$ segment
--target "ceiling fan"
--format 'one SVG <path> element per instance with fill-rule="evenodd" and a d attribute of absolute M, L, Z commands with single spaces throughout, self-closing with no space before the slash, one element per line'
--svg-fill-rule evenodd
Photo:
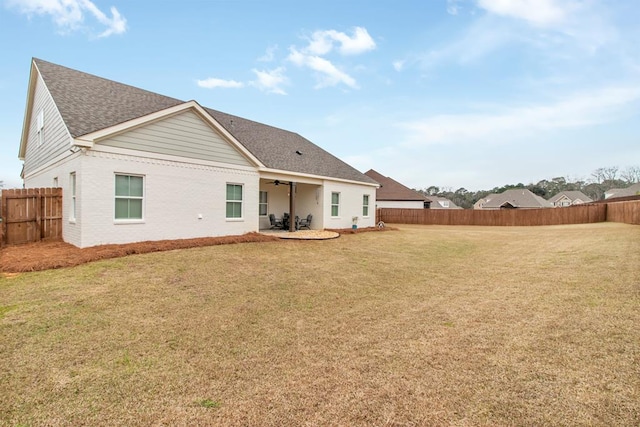
<path fill-rule="evenodd" d="M 288 184 L 290 183 L 278 180 L 273 180 L 275 181 L 267 182 L 267 184 L 272 184 L 276 186 L 280 185 L 281 184 Z"/>

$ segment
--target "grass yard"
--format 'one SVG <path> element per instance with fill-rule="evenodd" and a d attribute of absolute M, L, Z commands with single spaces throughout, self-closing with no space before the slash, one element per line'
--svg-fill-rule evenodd
<path fill-rule="evenodd" d="M 274 426 L 553 425 L 640 426 L 640 226 L 605 223 L 601 224 L 545 227 L 493 227 L 399 226 L 399 231 L 348 235 L 329 241 L 284 241 L 214 246 L 129 256 L 63 269 L 0 276 L 0 424 L 8 426 L 107 425 L 166 425 Z"/>

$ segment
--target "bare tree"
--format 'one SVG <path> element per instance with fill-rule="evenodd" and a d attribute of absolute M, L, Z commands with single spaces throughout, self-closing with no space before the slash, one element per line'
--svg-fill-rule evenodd
<path fill-rule="evenodd" d="M 628 166 L 626 169 L 621 172 L 621 178 L 625 180 L 628 184 L 632 184 L 640 182 L 640 166 Z"/>

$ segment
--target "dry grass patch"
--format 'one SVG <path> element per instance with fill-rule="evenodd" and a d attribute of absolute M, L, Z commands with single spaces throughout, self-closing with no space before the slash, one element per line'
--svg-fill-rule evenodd
<path fill-rule="evenodd" d="M 131 256 L 62 269 L 0 279 L 0 423 L 7 425 L 603 425 L 638 425 L 640 421 L 640 227 L 617 224 L 590 225 L 520 228 L 404 226 L 392 233 L 361 233 L 327 241 L 283 241 L 206 247 Z"/>

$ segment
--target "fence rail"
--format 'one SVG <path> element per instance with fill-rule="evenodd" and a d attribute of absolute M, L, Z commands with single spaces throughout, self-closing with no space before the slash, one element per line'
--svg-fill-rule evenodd
<path fill-rule="evenodd" d="M 0 226 L 0 245 L 9 244 L 16 244 L 46 240 L 59 240 L 62 236 L 62 188 L 31 188 L 29 189 L 14 189 L 2 190 L 0 205 L 0 215 L 2 219 Z"/>
<path fill-rule="evenodd" d="M 387 223 L 410 224 L 445 225 L 517 226 L 531 226 L 594 223 L 610 221 L 634 224 L 640 224 L 640 201 L 634 201 L 579 205 L 564 208 L 483 210 L 461 209 L 452 210 L 381 208 L 377 209 L 377 219 Z"/>

